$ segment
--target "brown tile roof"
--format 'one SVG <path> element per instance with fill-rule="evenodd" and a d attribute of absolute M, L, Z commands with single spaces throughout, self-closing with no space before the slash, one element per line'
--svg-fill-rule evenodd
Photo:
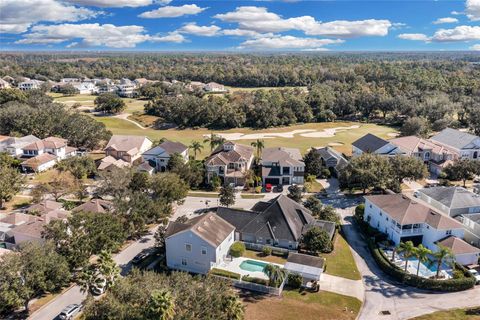
<path fill-rule="evenodd" d="M 0 220 L 0 222 L 9 224 L 14 225 L 18 225 L 24 223 L 35 221 L 38 217 L 30 214 L 20 213 L 21 212 L 16 212 L 11 214 L 10 214 Z"/>
<path fill-rule="evenodd" d="M 165 141 L 159 145 L 162 148 L 167 152 L 170 154 L 177 153 L 181 153 L 188 149 L 188 147 L 183 144 L 179 142 L 169 141 Z"/>
<path fill-rule="evenodd" d="M 445 154 L 454 154 L 456 153 L 452 150 L 434 141 L 424 139 L 414 136 L 407 136 L 403 137 L 395 138 L 388 141 L 398 147 L 409 155 L 420 152 L 424 150 L 430 150 L 434 153 L 439 154 L 447 153 Z"/>
<path fill-rule="evenodd" d="M 458 238 L 454 236 L 449 236 L 444 239 L 437 242 L 436 244 L 439 245 L 449 248 L 452 252 L 454 255 L 461 254 L 480 253 L 480 249 L 473 246 L 469 244 L 463 240 Z"/>
<path fill-rule="evenodd" d="M 100 163 L 98 167 L 98 170 L 104 170 L 108 169 L 112 166 L 118 167 L 119 168 L 128 167 L 131 165 L 127 162 L 122 160 L 123 159 L 118 159 L 118 160 L 111 156 L 106 156 L 108 157 L 103 158 Z"/>
<path fill-rule="evenodd" d="M 64 206 L 63 205 L 62 203 L 50 200 L 44 200 L 40 202 L 40 203 L 29 206 L 26 210 L 27 213 L 33 212 L 37 212 L 40 214 L 44 214 L 49 212 L 52 211 L 60 209 Z"/>
<path fill-rule="evenodd" d="M 67 140 L 62 138 L 56 137 L 49 137 L 39 141 L 36 141 L 22 148 L 25 150 L 44 150 L 45 148 L 52 149 L 58 149 L 64 147 L 66 147 L 67 143 Z"/>
<path fill-rule="evenodd" d="M 239 162 L 240 160 L 247 161 L 253 156 L 253 148 L 251 147 L 231 142 L 226 142 L 220 146 L 215 149 L 212 153 L 205 161 L 206 165 L 227 165 L 230 163 Z M 224 146 L 233 144 L 233 148 L 230 150 L 224 150 Z"/>
<path fill-rule="evenodd" d="M 17 234 L 21 234 L 26 235 L 33 238 L 41 239 L 42 237 L 42 233 L 46 224 L 46 222 L 45 221 L 41 219 L 37 219 L 37 220 L 19 225 L 11 229 L 11 231 L 13 235 Z"/>
<path fill-rule="evenodd" d="M 104 213 L 110 210 L 112 203 L 109 201 L 101 199 L 93 199 L 79 206 L 75 207 L 72 211 L 75 212 L 82 212 L 80 211 L 87 212 Z"/>
<path fill-rule="evenodd" d="M 25 166 L 30 168 L 34 170 L 38 170 L 38 167 L 51 161 L 57 160 L 57 156 L 48 153 L 44 153 L 42 154 L 34 157 L 22 162 L 22 166 Z"/>
<path fill-rule="evenodd" d="M 420 223 L 426 223 L 428 224 L 436 229 L 449 229 L 462 228 L 462 224 L 452 218 L 437 212 L 425 205 L 405 195 L 399 194 L 392 194 L 390 195 L 380 195 L 366 196 L 365 198 L 378 207 L 396 221 L 402 225 Z"/>
<path fill-rule="evenodd" d="M 113 135 L 109 141 L 105 149 L 112 149 L 117 151 L 130 152 L 130 153 L 134 152 L 138 152 L 141 148 L 144 142 L 148 138 L 144 136 Z"/>
<path fill-rule="evenodd" d="M 166 237 L 170 237 L 185 230 L 189 230 L 215 247 L 218 247 L 228 236 L 231 232 L 235 230 L 235 227 L 214 213 L 211 212 L 191 219 L 184 223 L 175 222 L 175 221 L 169 223 L 166 233 Z"/>
<path fill-rule="evenodd" d="M 11 137 L 7 136 L 0 135 L 0 141 L 2 141 L 6 140 L 10 138 Z"/>
<path fill-rule="evenodd" d="M 293 148 L 277 147 L 279 148 L 267 148 L 263 150 L 262 155 L 262 161 L 271 162 L 278 162 L 282 166 L 305 166 L 299 149 Z"/>

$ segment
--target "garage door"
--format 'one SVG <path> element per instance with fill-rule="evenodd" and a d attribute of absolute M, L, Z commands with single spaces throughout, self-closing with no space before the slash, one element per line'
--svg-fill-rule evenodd
<path fill-rule="evenodd" d="M 279 179 L 277 178 L 266 178 L 265 180 L 265 184 L 267 184 L 278 185 L 279 183 Z"/>

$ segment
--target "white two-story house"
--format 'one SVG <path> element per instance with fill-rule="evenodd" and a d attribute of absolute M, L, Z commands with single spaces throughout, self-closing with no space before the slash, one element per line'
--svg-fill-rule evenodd
<path fill-rule="evenodd" d="M 473 135 L 469 133 L 450 128 L 447 128 L 430 138 L 430 140 L 438 143 L 447 147 L 457 153 L 458 157 L 462 159 L 467 159 L 480 160 L 480 137 Z"/>
<path fill-rule="evenodd" d="M 480 250 L 463 241 L 464 231 L 462 224 L 454 219 L 448 216 L 438 212 L 417 200 L 401 194 L 393 194 L 389 195 L 377 195 L 365 197 L 365 207 L 364 220 L 371 226 L 386 234 L 391 241 L 398 245 L 402 242 L 411 241 L 416 245 L 421 244 L 433 251 L 438 251 L 438 245 L 450 247 L 458 263 L 465 265 L 477 263 L 480 254 Z"/>
<path fill-rule="evenodd" d="M 11 155 L 11 156 L 18 157 L 22 156 L 24 147 L 40 140 L 40 139 L 33 135 L 29 135 L 22 137 L 8 137 L 0 141 L 0 152 L 5 152 Z"/>
<path fill-rule="evenodd" d="M 22 148 L 22 158 L 29 158 L 21 164 L 24 171 L 28 171 L 39 172 L 44 171 L 54 166 L 57 162 L 77 154 L 77 149 L 67 145 L 67 140 L 59 137 L 49 137 L 42 140 L 36 141 Z"/>
<path fill-rule="evenodd" d="M 262 169 L 262 176 L 263 184 L 281 185 L 300 184 L 304 183 L 305 166 L 299 149 L 280 147 L 278 148 L 267 148 L 263 150 L 261 163 Z"/>
<path fill-rule="evenodd" d="M 172 269 L 202 274 L 208 273 L 210 269 L 223 263 L 228 254 L 230 248 L 234 241 L 234 237 L 235 227 L 230 224 L 214 213 L 208 213 L 203 215 L 193 218 L 184 223 L 174 221 L 170 222 L 167 228 L 165 238 L 166 258 L 167 266 Z"/>
<path fill-rule="evenodd" d="M 168 141 L 164 141 L 159 145 L 152 148 L 146 151 L 142 155 L 143 159 L 146 161 L 159 172 L 163 172 L 167 170 L 167 166 L 170 159 L 173 154 L 178 154 L 182 158 L 184 162 L 187 162 L 189 158 L 188 147 L 183 144 L 179 142 Z"/>
<path fill-rule="evenodd" d="M 144 136 L 136 136 L 114 135 L 113 134 L 104 150 L 106 155 L 101 161 L 98 168 L 100 170 L 109 170 L 112 166 L 117 167 L 129 167 L 135 164 L 140 164 L 143 160 L 141 155 L 152 147 L 152 141 L 148 138 Z"/>
<path fill-rule="evenodd" d="M 364 153 L 369 153 L 386 156 L 392 156 L 403 153 L 399 148 L 388 141 L 369 133 L 362 137 L 352 143 L 352 157 L 358 156 Z"/>
<path fill-rule="evenodd" d="M 224 184 L 233 184 L 236 186 L 243 186 L 245 183 L 245 172 L 250 169 L 252 165 L 254 157 L 252 147 L 247 146 L 228 141 L 216 148 L 212 153 L 205 161 L 206 173 L 207 177 L 207 181 L 209 184 L 213 176 L 218 176 Z"/>

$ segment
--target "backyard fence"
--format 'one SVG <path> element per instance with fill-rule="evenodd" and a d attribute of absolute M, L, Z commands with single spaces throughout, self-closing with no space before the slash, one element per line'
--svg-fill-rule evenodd
<path fill-rule="evenodd" d="M 244 243 L 246 248 L 250 250 L 258 251 L 262 251 L 264 247 L 268 247 L 269 248 L 273 250 L 271 251 L 275 251 L 283 253 L 286 255 L 290 252 L 296 252 L 296 250 L 292 249 L 291 250 L 284 248 L 276 247 L 262 244 L 246 242 L 242 242 Z"/>
<path fill-rule="evenodd" d="M 258 292 L 265 294 L 281 296 L 282 292 L 287 279 L 286 277 L 278 288 L 268 286 L 256 283 L 234 279 L 229 277 L 217 274 L 211 274 L 213 276 L 225 279 L 231 281 L 234 287 L 241 289 L 253 291 Z"/>

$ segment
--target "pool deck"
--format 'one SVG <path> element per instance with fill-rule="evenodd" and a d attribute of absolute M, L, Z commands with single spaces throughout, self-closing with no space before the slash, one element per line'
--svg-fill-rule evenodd
<path fill-rule="evenodd" d="M 217 268 L 222 269 L 240 274 L 242 277 L 246 275 L 247 276 L 265 279 L 269 280 L 268 279 L 268 278 L 264 272 L 259 272 L 261 271 L 255 272 L 249 271 L 241 269 L 240 266 L 241 263 L 247 260 L 255 261 L 260 263 L 269 264 L 273 264 L 283 268 L 285 266 L 280 264 L 275 263 L 271 263 L 259 260 L 248 258 L 242 257 L 238 257 L 240 258 L 235 258 L 234 257 L 232 261 L 225 261 L 219 265 L 216 266 Z"/>
<path fill-rule="evenodd" d="M 425 263 L 421 263 L 420 266 L 419 276 L 426 278 L 432 277 L 436 275 L 436 264 L 431 264 L 430 268 Z M 417 271 L 418 264 L 418 260 L 414 257 L 410 258 L 408 263 L 407 270 L 410 274 L 416 275 Z M 444 276 L 444 279 L 448 279 L 452 278 L 452 268 L 447 266 L 443 265 L 442 269 L 439 273 Z M 405 261 L 401 254 L 396 254 L 394 263 L 401 268 L 404 269 Z M 393 251 L 389 250 L 384 250 L 387 257 L 391 257 Z M 429 269 L 434 268 L 433 270 Z"/>

